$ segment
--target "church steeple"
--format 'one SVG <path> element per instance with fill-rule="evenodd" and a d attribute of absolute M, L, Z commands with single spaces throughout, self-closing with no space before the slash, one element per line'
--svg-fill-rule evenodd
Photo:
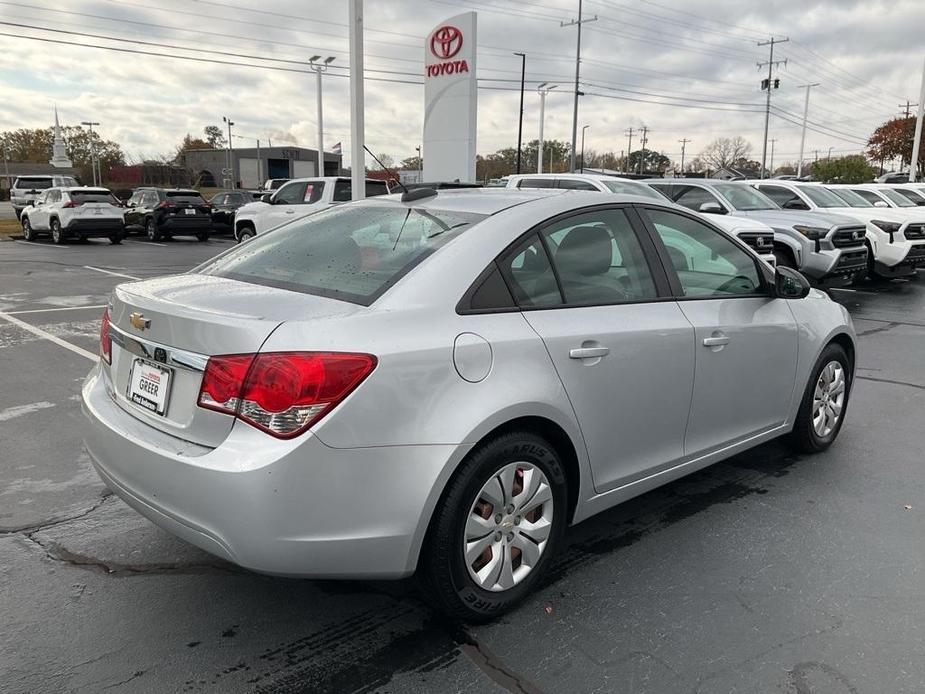
<path fill-rule="evenodd" d="M 67 156 L 65 144 L 61 136 L 61 132 L 56 104 L 54 108 L 55 119 L 54 134 L 52 158 L 49 163 L 53 166 L 60 168 L 72 168 L 72 162 Z"/>

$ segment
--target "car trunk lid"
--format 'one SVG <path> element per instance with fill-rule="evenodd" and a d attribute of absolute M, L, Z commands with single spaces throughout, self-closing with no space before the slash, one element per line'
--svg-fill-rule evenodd
<path fill-rule="evenodd" d="M 222 354 L 252 354 L 258 352 L 269 335 L 284 321 L 353 313 L 358 307 L 340 301 L 213 276 L 185 274 L 120 285 L 113 293 L 110 311 L 110 332 L 112 339 L 112 363 L 106 367 L 113 385 L 113 397 L 123 409 L 154 427 L 188 441 L 211 447 L 219 445 L 229 433 L 234 421 L 232 416 L 198 407 L 197 402 L 204 369 L 209 357 Z"/>

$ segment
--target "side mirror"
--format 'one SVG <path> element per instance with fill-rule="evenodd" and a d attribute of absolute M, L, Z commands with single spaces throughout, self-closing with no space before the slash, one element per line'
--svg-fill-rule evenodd
<path fill-rule="evenodd" d="M 885 201 L 881 200 L 878 200 L 873 203 L 874 207 L 883 208 L 888 208 L 889 206 Z"/>
<path fill-rule="evenodd" d="M 784 209 L 797 210 L 807 210 L 809 209 L 805 202 L 797 198 L 792 198 L 786 202 L 783 206 Z"/>
<path fill-rule="evenodd" d="M 801 299 L 807 296 L 811 288 L 807 279 L 799 272 L 791 268 L 783 266 L 777 266 L 775 270 L 775 295 L 777 298 L 790 299 Z"/>
<path fill-rule="evenodd" d="M 33 199 L 28 201 L 28 205 L 35 208 L 37 201 Z"/>
<path fill-rule="evenodd" d="M 260 196 L 260 201 L 261 201 L 267 204 L 273 204 L 273 197 L 271 193 L 265 193 Z"/>
<path fill-rule="evenodd" d="M 727 212 L 724 207 L 717 202 L 713 201 L 709 201 L 701 204 L 698 209 L 699 212 L 707 214 L 726 214 Z"/>

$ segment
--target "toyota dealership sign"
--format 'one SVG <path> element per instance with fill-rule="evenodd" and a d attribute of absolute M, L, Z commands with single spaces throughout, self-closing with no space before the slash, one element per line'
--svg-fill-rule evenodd
<path fill-rule="evenodd" d="M 424 77 L 425 81 L 425 108 L 423 142 L 424 180 L 431 182 L 460 180 L 475 181 L 477 104 L 476 59 L 476 12 L 468 12 L 442 22 L 430 32 L 425 41 Z"/>

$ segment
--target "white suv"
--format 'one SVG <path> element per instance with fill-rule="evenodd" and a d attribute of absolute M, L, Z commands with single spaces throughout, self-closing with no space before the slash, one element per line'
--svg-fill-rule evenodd
<path fill-rule="evenodd" d="M 102 188 L 74 187 L 55 187 L 43 191 L 22 213 L 20 219 L 25 240 L 34 241 L 40 233 L 49 233 L 55 244 L 62 244 L 69 237 L 76 237 L 82 241 L 91 237 L 107 237 L 112 244 L 120 244 L 124 236 L 124 208 L 108 189 Z"/>
<path fill-rule="evenodd" d="M 512 175 L 506 178 L 506 187 L 524 189 L 528 188 L 582 190 L 588 190 L 619 194 L 628 194 L 651 198 L 663 203 L 666 199 L 664 195 L 645 183 L 639 181 L 601 174 L 577 173 L 552 173 L 550 174 L 526 174 Z M 710 216 L 705 218 L 712 224 L 737 237 L 754 251 L 763 260 L 772 266 L 776 266 L 776 259 L 773 253 L 773 244 L 774 236 L 772 228 L 756 220 L 745 218 Z"/>
<path fill-rule="evenodd" d="M 38 198 L 42 191 L 57 186 L 78 186 L 77 180 L 71 176 L 59 175 L 23 175 L 16 178 L 10 190 L 10 199 L 18 220 L 25 208 Z"/>

